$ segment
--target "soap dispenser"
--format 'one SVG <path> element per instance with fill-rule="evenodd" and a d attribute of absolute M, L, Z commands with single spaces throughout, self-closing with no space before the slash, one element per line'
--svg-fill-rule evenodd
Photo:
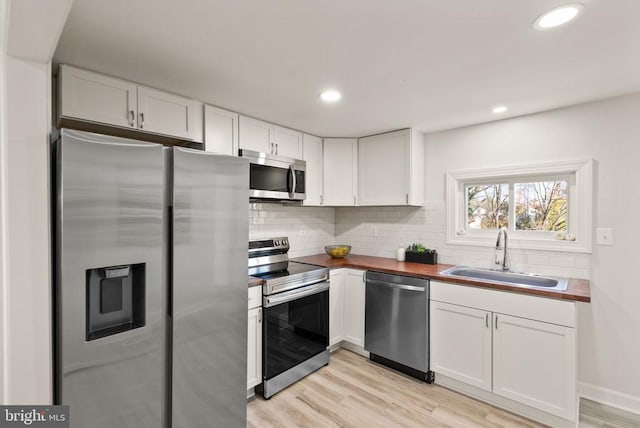
<path fill-rule="evenodd" d="M 397 261 L 401 261 L 401 262 L 405 261 L 405 249 L 403 245 L 401 243 L 400 245 L 396 252 L 396 257 Z"/>

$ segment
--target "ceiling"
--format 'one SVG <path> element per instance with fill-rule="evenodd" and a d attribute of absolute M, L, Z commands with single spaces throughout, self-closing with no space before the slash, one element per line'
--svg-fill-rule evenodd
<path fill-rule="evenodd" d="M 551 31 L 537 32 L 531 24 L 542 13 L 568 1 L 546 0 L 263 0 L 75 0 L 54 56 L 54 63 L 72 64 L 177 93 L 238 112 L 322 136 L 361 136 L 410 126 L 428 132 L 496 120 L 490 109 L 501 102 L 510 108 L 501 118 L 517 116 L 597 99 L 640 91 L 640 0 L 579 0 L 586 7 L 577 21 Z M 328 86 L 342 90 L 343 100 L 334 106 L 321 103 L 319 93 Z"/>

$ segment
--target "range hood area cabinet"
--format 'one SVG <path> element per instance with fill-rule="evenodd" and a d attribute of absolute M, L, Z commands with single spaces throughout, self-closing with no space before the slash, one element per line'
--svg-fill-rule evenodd
<path fill-rule="evenodd" d="M 421 132 L 411 129 L 406 129 L 392 132 L 360 138 L 358 142 L 358 193 L 360 206 L 398 206 L 403 205 L 422 206 L 424 202 L 424 138 Z"/>
<path fill-rule="evenodd" d="M 302 133 L 297 131 L 245 116 L 240 116 L 239 121 L 239 145 L 240 149 L 244 149 L 264 153 L 297 159 L 302 159 Z"/>
<path fill-rule="evenodd" d="M 203 143 L 203 104 L 198 101 L 112 77 L 66 65 L 60 65 L 58 79 L 59 124 L 67 119 L 106 125 L 167 136 L 200 143 Z"/>

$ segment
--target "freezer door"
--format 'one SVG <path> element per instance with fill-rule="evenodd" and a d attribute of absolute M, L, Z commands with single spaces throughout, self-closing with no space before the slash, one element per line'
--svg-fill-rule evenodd
<path fill-rule="evenodd" d="M 187 428 L 212 426 L 229 427 L 246 425 L 247 315 L 247 260 L 248 246 L 249 170 L 248 161 L 236 157 L 224 156 L 178 148 L 173 148 L 173 232 L 172 329 L 173 333 L 172 412 L 173 427 Z"/>
<path fill-rule="evenodd" d="M 64 129 L 56 146 L 56 209 L 54 214 L 56 229 L 54 305 L 55 317 L 56 402 L 70 405 L 71 426 L 75 428 L 91 427 L 96 428 L 157 428 L 162 426 L 163 348 L 164 334 L 163 317 L 165 300 L 162 292 L 163 186 L 164 177 L 162 147 L 158 145 Z"/>

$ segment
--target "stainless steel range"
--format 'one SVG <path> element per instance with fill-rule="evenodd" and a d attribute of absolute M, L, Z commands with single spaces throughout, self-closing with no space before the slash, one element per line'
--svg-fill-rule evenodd
<path fill-rule="evenodd" d="M 300 379 L 329 363 L 329 272 L 327 268 L 288 260 L 289 241 L 287 237 L 249 241 L 249 275 L 258 277 L 264 280 L 263 291 L 263 382 L 256 388 L 257 392 L 268 398 Z"/>

